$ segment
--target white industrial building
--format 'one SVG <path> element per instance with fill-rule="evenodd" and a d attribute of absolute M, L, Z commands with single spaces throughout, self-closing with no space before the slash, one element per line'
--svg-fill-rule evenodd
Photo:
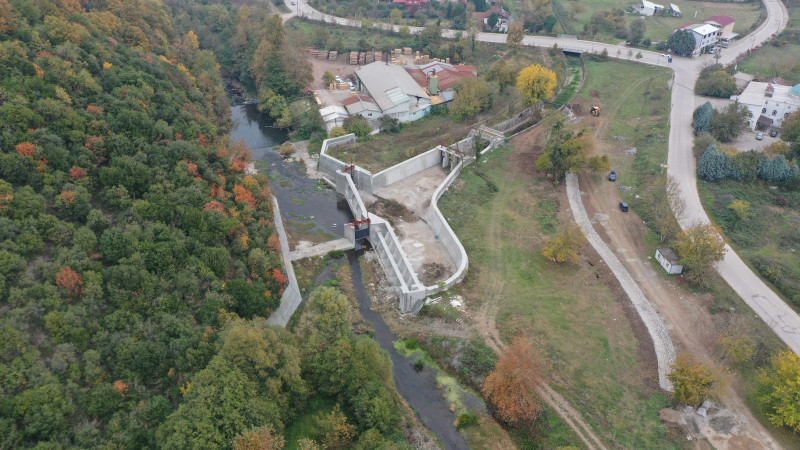
<path fill-rule="evenodd" d="M 652 16 L 661 11 L 664 10 L 664 6 L 659 4 L 654 3 L 647 0 L 642 0 L 638 8 L 638 14 L 646 16 Z"/>
<path fill-rule="evenodd" d="M 430 97 L 426 92 L 403 67 L 380 62 L 375 62 L 364 66 L 356 71 L 358 82 L 358 90 L 367 96 L 379 107 L 382 115 L 388 115 L 402 122 L 407 122 L 417 120 L 425 116 L 430 109 L 431 103 Z"/>
<path fill-rule="evenodd" d="M 749 109 L 752 115 L 749 124 L 751 129 L 767 130 L 771 127 L 780 128 L 784 119 L 791 113 L 800 109 L 800 84 L 793 87 L 765 82 L 753 82 L 749 83 L 742 93 L 737 97 L 738 101 Z"/>

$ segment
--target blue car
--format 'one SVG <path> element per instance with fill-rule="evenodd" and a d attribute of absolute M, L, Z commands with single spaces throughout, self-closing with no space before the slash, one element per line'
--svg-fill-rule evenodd
<path fill-rule="evenodd" d="M 610 182 L 611 181 L 616 181 L 617 176 L 615 171 L 611 171 L 608 178 Z"/>

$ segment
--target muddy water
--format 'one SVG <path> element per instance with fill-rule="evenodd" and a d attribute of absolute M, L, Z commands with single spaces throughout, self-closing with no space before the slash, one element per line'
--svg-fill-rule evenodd
<path fill-rule="evenodd" d="M 287 141 L 287 135 L 280 130 L 270 127 L 270 123 L 263 118 L 254 105 L 238 105 L 231 108 L 234 128 L 231 134 L 232 140 L 244 139 L 255 160 L 264 162 L 268 167 L 262 171 L 270 177 L 272 189 L 278 201 L 284 218 L 290 229 L 305 234 L 329 235 L 334 238 L 343 236 L 343 224 L 352 222 L 352 215 L 346 203 L 336 192 L 306 177 L 303 167 L 284 161 L 273 147 Z M 399 393 L 447 449 L 467 449 L 466 441 L 453 425 L 455 417 L 441 398 L 442 390 L 436 389 L 435 372 L 427 366 L 420 372 L 415 371 L 410 361 L 396 351 L 392 343 L 397 340 L 379 314 L 371 309 L 371 300 L 363 286 L 361 270 L 356 253 L 350 251 L 348 257 L 352 272 L 352 280 L 360 311 L 364 318 L 370 322 L 375 332 L 374 338 L 384 350 L 388 352 L 392 360 L 394 380 Z M 318 284 L 324 283 L 332 274 L 329 268 L 316 279 Z"/>
<path fill-rule="evenodd" d="M 243 138 L 251 152 L 254 160 L 263 162 L 266 166 L 261 172 L 269 176 L 272 189 L 278 201 L 284 220 L 291 233 L 301 238 L 314 237 L 321 242 L 343 236 L 343 225 L 352 221 L 352 215 L 344 199 L 328 186 L 307 178 L 303 167 L 296 163 L 285 161 L 274 147 L 287 141 L 287 136 L 285 132 L 272 126 L 257 109 L 255 105 L 237 105 L 232 108 L 232 120 L 235 125 L 230 137 L 233 142 Z"/>

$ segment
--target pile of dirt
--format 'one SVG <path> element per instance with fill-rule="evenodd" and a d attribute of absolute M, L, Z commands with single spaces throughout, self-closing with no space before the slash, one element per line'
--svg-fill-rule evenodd
<path fill-rule="evenodd" d="M 416 222 L 420 219 L 416 214 L 408 209 L 403 205 L 396 201 L 391 199 L 380 198 L 369 206 L 369 211 L 379 216 L 384 218 L 394 225 L 394 221 L 398 219 L 408 223 Z"/>
<path fill-rule="evenodd" d="M 579 116 L 584 114 L 583 111 L 583 106 L 579 103 L 574 103 L 569 106 L 573 110 L 574 114 Z"/>
<path fill-rule="evenodd" d="M 596 90 L 590 90 L 590 93 L 591 97 L 595 99 L 599 99 L 599 92 Z"/>
<path fill-rule="evenodd" d="M 436 284 L 438 281 L 442 280 L 446 273 L 447 269 L 445 266 L 439 263 L 425 263 L 422 267 L 421 271 L 418 275 L 419 279 L 424 285 L 429 286 Z"/>

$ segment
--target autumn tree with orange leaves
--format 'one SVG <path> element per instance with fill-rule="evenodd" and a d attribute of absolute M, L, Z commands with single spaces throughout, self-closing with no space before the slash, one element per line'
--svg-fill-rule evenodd
<path fill-rule="evenodd" d="M 543 409 L 543 403 L 537 392 L 538 387 L 542 382 L 543 365 L 535 349 L 526 339 L 519 337 L 514 339 L 501 355 L 493 372 L 488 375 L 483 386 L 483 392 L 494 407 L 496 416 L 511 425 L 517 426 L 534 421 Z"/>
<path fill-rule="evenodd" d="M 83 291 L 83 282 L 80 275 L 69 266 L 65 266 L 56 274 L 56 284 L 62 288 L 69 292 L 70 296 L 79 298 Z"/>

